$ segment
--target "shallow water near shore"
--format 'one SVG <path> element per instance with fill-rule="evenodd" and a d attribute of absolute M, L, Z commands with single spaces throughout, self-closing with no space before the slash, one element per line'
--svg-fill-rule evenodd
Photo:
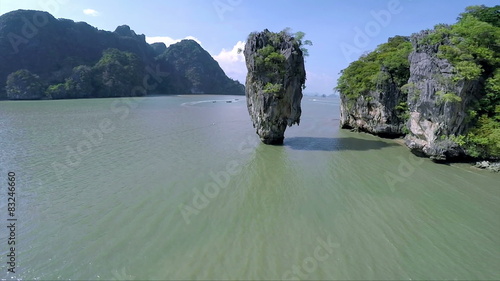
<path fill-rule="evenodd" d="M 249 118 L 244 96 L 169 96 L 143 98 L 0 102 L 0 174 L 5 184 L 9 170 L 16 173 L 16 274 L 7 274 L 7 200 L 0 196 L 0 279 L 47 280 L 61 279 L 84 280 L 274 279 L 379 279 L 500 279 L 500 219 L 500 175 L 462 164 L 442 165 L 412 155 L 409 150 L 394 141 L 338 129 L 339 103 L 337 99 L 304 97 L 301 125 L 288 128 L 283 146 L 268 146 L 260 143 Z M 4 184 L 0 189 L 1 194 L 8 193 Z"/>

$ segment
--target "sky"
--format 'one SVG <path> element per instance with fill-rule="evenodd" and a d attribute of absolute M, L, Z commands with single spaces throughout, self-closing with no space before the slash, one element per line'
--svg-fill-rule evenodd
<path fill-rule="evenodd" d="M 322 0 L 129 0 L 125 1 L 115 0 L 0 0 L 0 14 L 19 9 L 45 10 L 58 18 L 65 18 L 77 21 L 84 21 L 100 29 L 114 31 L 118 25 L 127 24 L 138 34 L 144 34 L 149 43 L 160 42 L 171 44 L 186 38 L 195 40 L 214 57 L 228 76 L 243 83 L 247 74 L 243 54 L 237 54 L 237 48 L 243 48 L 247 37 L 252 32 L 267 29 L 278 32 L 288 27 L 295 31 L 305 32 L 305 39 L 312 40 L 313 46 L 308 46 L 310 55 L 305 62 L 307 77 L 305 94 L 332 95 L 341 70 L 365 53 L 371 51 L 391 37 L 398 35 L 408 36 L 421 30 L 433 28 L 438 23 L 454 24 L 458 15 L 468 6 L 477 5 L 495 6 L 499 1 L 487 0 Z"/>

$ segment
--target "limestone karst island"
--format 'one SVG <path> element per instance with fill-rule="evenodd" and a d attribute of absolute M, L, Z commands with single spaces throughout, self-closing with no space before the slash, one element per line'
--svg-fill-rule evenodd
<path fill-rule="evenodd" d="M 500 6 L 497 0 L 387 0 L 311 1 L 289 0 L 150 0 L 146 1 L 30 0 L 0 0 L 0 280 L 500 280 Z"/>
<path fill-rule="evenodd" d="M 439 161 L 450 161 L 468 159 L 484 159 L 497 160 L 500 156 L 500 19 L 499 6 L 491 7 L 475 6 L 460 15 L 457 23 L 450 25 L 441 24 L 430 30 L 425 30 L 409 36 L 395 36 L 386 43 L 379 45 L 376 50 L 363 56 L 343 70 L 336 89 L 341 93 L 341 118 L 340 122 L 342 127 L 386 137 L 404 137 L 406 145 L 415 153 Z M 496 164 L 490 167 L 496 171 L 500 170 L 500 164 Z"/>
<path fill-rule="evenodd" d="M 263 32 L 250 34 L 245 46 L 244 54 L 248 71 L 246 82 L 246 93 L 248 110 L 255 128 L 262 141 L 267 144 L 282 144 L 286 127 L 300 123 L 302 92 L 306 78 L 303 53 L 301 49 L 302 42 L 285 31 L 276 34 L 265 29 Z"/>

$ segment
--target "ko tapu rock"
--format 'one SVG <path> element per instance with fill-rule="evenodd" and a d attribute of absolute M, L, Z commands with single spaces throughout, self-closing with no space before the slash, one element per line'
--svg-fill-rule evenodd
<path fill-rule="evenodd" d="M 287 126 L 300 123 L 302 91 L 306 78 L 304 63 L 304 54 L 301 48 L 301 41 L 285 30 L 278 33 L 273 33 L 266 29 L 262 32 L 250 34 L 246 43 L 244 54 L 248 71 L 246 82 L 246 92 L 248 110 L 257 133 L 264 144 L 283 144 L 284 134 Z"/>

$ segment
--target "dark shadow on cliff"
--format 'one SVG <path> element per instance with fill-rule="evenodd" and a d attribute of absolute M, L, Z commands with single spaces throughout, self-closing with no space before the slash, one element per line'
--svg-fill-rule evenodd
<path fill-rule="evenodd" d="M 387 143 L 382 141 L 372 140 L 367 140 L 355 138 L 345 137 L 347 138 L 335 138 L 313 137 L 291 137 L 286 139 L 285 137 L 284 146 L 289 147 L 295 150 L 316 151 L 330 151 L 353 150 L 361 151 L 372 150 L 380 149 L 393 146 L 398 146 L 398 144 Z"/>

